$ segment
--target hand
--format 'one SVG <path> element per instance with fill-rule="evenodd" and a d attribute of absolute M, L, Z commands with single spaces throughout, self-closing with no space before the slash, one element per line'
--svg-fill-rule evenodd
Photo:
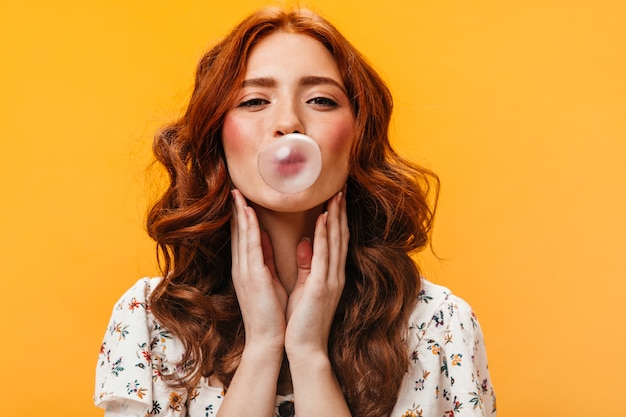
<path fill-rule="evenodd" d="M 232 278 L 234 287 L 241 311 L 245 329 L 246 339 L 246 350 L 251 346 L 262 346 L 277 350 L 282 355 L 286 325 L 285 314 L 287 302 L 287 294 L 277 276 L 274 264 L 273 250 L 268 235 L 260 230 L 257 217 L 253 209 L 247 206 L 244 198 L 238 190 L 233 190 L 234 207 L 231 222 Z"/>
<path fill-rule="evenodd" d="M 328 356 L 328 342 L 331 325 L 345 284 L 345 267 L 349 238 L 345 196 L 345 191 L 341 191 L 328 201 L 327 211 L 319 216 L 316 223 L 313 248 L 310 241 L 304 239 L 297 247 L 298 274 L 296 284 L 289 298 L 287 306 L 287 326 L 285 340 L 285 349 L 290 360 L 294 355 L 320 353 Z"/>

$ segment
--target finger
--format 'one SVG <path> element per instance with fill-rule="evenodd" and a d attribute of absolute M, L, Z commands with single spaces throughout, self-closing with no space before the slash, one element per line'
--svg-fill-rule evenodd
<path fill-rule="evenodd" d="M 250 260 L 249 253 L 248 229 L 250 228 L 249 221 L 248 208 L 246 202 L 241 193 L 237 190 L 233 190 L 233 195 L 235 202 L 236 215 L 235 224 L 236 231 L 235 244 L 233 247 L 235 251 L 233 256 L 237 262 L 232 265 L 243 276 L 247 276 L 249 272 L 249 264 Z"/>
<path fill-rule="evenodd" d="M 311 273 L 311 268 L 313 253 L 313 247 L 310 239 L 305 237 L 299 243 L 296 248 L 296 254 L 297 272 L 296 281 L 289 295 L 289 302 L 286 317 L 289 322 L 293 311 L 296 305 L 298 305 L 299 301 L 302 297 L 303 293 L 303 289 L 306 284 L 307 280 Z"/>
<path fill-rule="evenodd" d="M 231 193 L 233 198 L 232 209 L 232 214 L 230 222 L 231 232 L 231 249 L 232 263 L 233 269 L 239 264 L 238 249 L 239 236 L 238 219 L 238 214 L 236 198 L 234 189 Z"/>
<path fill-rule="evenodd" d="M 302 285 L 311 272 L 311 265 L 313 253 L 313 248 L 310 239 L 304 237 L 297 246 L 296 250 L 297 276 L 296 285 Z"/>
<path fill-rule="evenodd" d="M 342 190 L 329 201 L 328 208 L 328 220 L 327 224 L 328 242 L 329 264 L 329 271 L 333 276 L 329 276 L 330 279 L 337 279 L 341 284 L 343 275 L 342 271 L 345 267 L 345 248 L 343 236 L 343 211 L 346 207 L 343 203 L 344 199 L 344 194 Z"/>
<path fill-rule="evenodd" d="M 350 234 L 348 222 L 347 209 L 347 184 L 343 190 L 343 195 L 341 200 L 340 209 L 340 228 L 341 234 L 342 252 L 341 264 L 345 274 L 345 266 L 349 244 Z"/>
<path fill-rule="evenodd" d="M 309 238 L 306 237 L 301 240 L 296 249 L 296 259 L 298 268 L 306 271 L 311 269 L 311 263 L 313 252 L 312 244 Z"/>
<path fill-rule="evenodd" d="M 257 268 L 266 266 L 262 247 L 260 227 L 259 226 L 258 220 L 254 211 L 251 207 L 247 206 L 245 208 L 245 215 L 247 222 L 246 237 L 248 256 L 248 261 L 252 265 Z"/>
<path fill-rule="evenodd" d="M 272 244 L 268 234 L 264 231 L 261 231 L 261 247 L 263 255 L 263 259 L 264 263 L 270 271 L 272 278 L 277 279 L 277 275 L 275 267 L 275 263 Z"/>
<path fill-rule="evenodd" d="M 315 275 L 319 275 L 326 280 L 328 273 L 328 264 L 329 256 L 328 251 L 327 228 L 328 212 L 323 212 L 318 218 L 316 222 L 315 233 L 313 245 L 313 252 L 311 266 L 311 271 L 315 271 Z"/>

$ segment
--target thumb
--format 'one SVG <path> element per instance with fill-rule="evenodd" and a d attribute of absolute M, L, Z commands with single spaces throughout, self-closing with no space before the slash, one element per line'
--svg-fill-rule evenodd
<path fill-rule="evenodd" d="M 306 237 L 304 237 L 297 246 L 296 251 L 296 260 L 298 269 L 297 280 L 296 285 L 302 285 L 308 276 L 310 272 L 313 253 L 312 245 L 310 239 Z"/>
<path fill-rule="evenodd" d="M 290 294 L 289 299 L 286 318 L 287 318 L 288 322 L 303 293 L 303 288 L 307 278 L 310 275 L 313 251 L 310 239 L 305 237 L 299 243 L 296 248 L 297 276 L 296 282 L 293 289 Z"/>

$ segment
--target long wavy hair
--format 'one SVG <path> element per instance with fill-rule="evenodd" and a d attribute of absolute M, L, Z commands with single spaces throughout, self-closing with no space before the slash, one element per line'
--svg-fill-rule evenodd
<path fill-rule="evenodd" d="M 221 130 L 224 118 L 243 80 L 247 59 L 253 47 L 267 36 L 278 31 L 305 34 L 321 42 L 334 57 L 341 73 L 356 119 L 357 132 L 351 153 L 347 200 L 350 241 L 346 266 L 346 283 L 331 331 L 329 346 L 330 360 L 353 415 L 377 417 L 390 414 L 395 404 L 399 388 L 409 365 L 409 354 L 403 341 L 420 289 L 420 274 L 411 254 L 423 249 L 429 241 L 439 183 L 433 173 L 404 159 L 392 149 L 387 135 L 392 111 L 392 99 L 386 84 L 354 47 L 330 23 L 310 11 L 271 8 L 258 11 L 244 20 L 202 57 L 197 68 L 193 92 L 185 112 L 179 119 L 160 130 L 155 136 L 153 147 L 156 160 L 164 166 L 169 176 L 169 186 L 148 213 L 147 224 L 148 233 L 157 243 L 157 252 L 164 278 L 151 296 L 150 305 L 157 320 L 183 342 L 187 353 L 171 382 L 192 389 L 201 378 L 215 375 L 228 387 L 238 366 L 244 346 L 244 327 L 231 279 L 230 229 L 231 207 L 231 185 L 221 140 Z"/>

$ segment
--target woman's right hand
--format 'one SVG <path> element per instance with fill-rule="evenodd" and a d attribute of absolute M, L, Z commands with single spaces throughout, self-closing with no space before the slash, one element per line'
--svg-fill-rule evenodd
<path fill-rule="evenodd" d="M 233 215 L 231 221 L 232 279 L 241 311 L 245 329 L 246 340 L 245 345 L 247 349 L 257 346 L 265 349 L 276 350 L 282 354 L 284 343 L 286 324 L 285 314 L 288 297 L 287 293 L 278 278 L 275 270 L 272 246 L 268 235 L 260 230 L 258 220 L 253 209 L 247 205 L 243 195 L 237 190 L 232 190 L 234 202 Z"/>

